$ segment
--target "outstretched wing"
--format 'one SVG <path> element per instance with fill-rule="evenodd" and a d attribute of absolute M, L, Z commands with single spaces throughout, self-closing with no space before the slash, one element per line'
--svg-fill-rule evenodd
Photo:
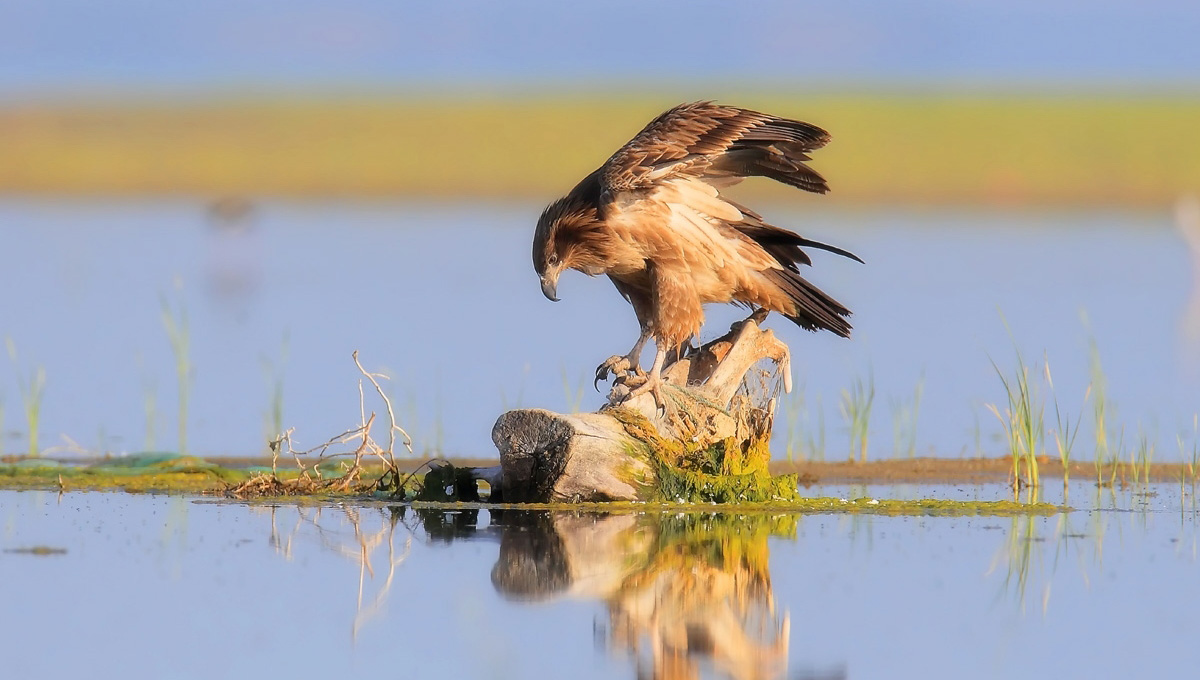
<path fill-rule="evenodd" d="M 764 176 L 811 192 L 824 193 L 829 189 L 824 179 L 803 162 L 810 160 L 808 153 L 825 145 L 829 140 L 828 132 L 811 124 L 744 109 L 705 102 L 696 102 L 675 107 L 658 116 L 631 140 L 610 157 L 600 170 L 602 211 L 619 193 L 647 189 L 670 179 L 702 179 L 716 186 L 726 186 L 748 176 Z"/>
<path fill-rule="evenodd" d="M 701 102 L 678 106 L 657 117 L 589 177 L 598 221 L 614 233 L 614 240 L 633 252 L 652 277 L 649 283 L 654 317 L 649 325 L 658 341 L 679 342 L 700 329 L 703 302 L 731 302 L 759 306 L 780 312 L 804 328 L 829 330 L 843 336 L 849 335 L 848 310 L 800 276 L 798 265 L 811 263 L 801 247 L 817 247 L 855 258 L 849 252 L 810 240 L 769 224 L 752 211 L 722 196 L 719 190 L 749 176 L 764 176 L 817 194 L 829 191 L 824 179 L 805 164 L 811 151 L 827 144 L 829 133 L 811 124 L 749 110 Z"/>
<path fill-rule="evenodd" d="M 616 204 L 622 207 L 647 199 L 670 207 L 670 226 L 690 245 L 714 254 L 719 264 L 731 248 L 740 251 L 746 263 L 758 270 L 779 265 L 792 268 L 811 261 L 800 248 L 806 246 L 828 250 L 858 260 L 855 255 L 765 223 L 758 214 L 722 196 L 719 190 L 748 176 L 763 176 L 819 194 L 829 190 L 824 178 L 805 164 L 810 152 L 828 143 L 830 134 L 815 125 L 742 108 L 699 102 L 679 105 L 661 114 L 611 157 L 595 174 L 600 188 L 597 203 L 602 215 Z"/>

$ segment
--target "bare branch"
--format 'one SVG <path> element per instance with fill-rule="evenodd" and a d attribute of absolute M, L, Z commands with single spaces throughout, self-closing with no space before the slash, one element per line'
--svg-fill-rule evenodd
<path fill-rule="evenodd" d="M 352 354 L 352 358 L 360 371 L 373 385 L 386 407 L 390 423 L 388 447 L 386 451 L 391 461 L 392 468 L 396 468 L 394 457 L 395 431 L 399 431 L 404 437 L 403 443 L 409 454 L 413 454 L 411 438 L 405 430 L 397 424 L 392 405 L 390 400 L 382 389 L 375 377 L 388 378 L 385 374 L 373 374 L 366 371 L 358 359 L 358 353 L 356 349 Z"/>

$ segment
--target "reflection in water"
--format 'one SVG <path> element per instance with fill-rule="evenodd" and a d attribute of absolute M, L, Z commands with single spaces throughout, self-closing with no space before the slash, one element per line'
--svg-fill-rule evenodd
<path fill-rule="evenodd" d="M 395 582 L 429 567 L 420 557 L 402 569 L 415 543 L 455 545 L 458 554 L 482 554 L 461 544 L 498 543 L 490 574 L 491 585 L 502 599 L 515 603 L 579 600 L 603 603 L 602 613 L 591 625 L 598 646 L 641 679 L 847 677 L 844 667 L 827 674 L 799 673 L 789 661 L 791 627 L 787 604 L 802 600 L 777 594 L 770 573 L 768 542 L 772 537 L 796 540 L 799 516 L 757 514 L 544 512 L 503 509 L 435 509 L 379 505 L 362 507 L 270 507 L 271 546 L 278 554 L 301 563 L 313 541 L 357 566 L 357 605 L 350 633 L 357 642 L 364 625 L 384 610 Z M 897 544 L 936 545 L 951 534 L 955 544 L 976 542 L 980 551 L 957 563 L 975 575 L 992 560 L 986 577 L 1003 609 L 1055 622 L 1082 599 L 1111 597 L 1111 574 L 1130 574 L 1130 556 L 1144 554 L 1156 522 L 1169 521 L 1171 551 L 1193 565 L 1197 558 L 1197 501 L 1193 491 L 1181 489 L 1177 498 L 1171 485 L 1147 485 L 1125 494 L 1110 488 L 1094 488 L 1091 509 L 1054 515 L 1004 518 L 945 518 L 930 523 L 909 518 L 837 516 L 813 521 L 836 532 L 807 531 L 803 554 L 821 544 L 841 546 L 828 556 L 840 565 L 862 564 L 849 572 L 866 575 L 895 558 Z M 562 631 L 563 637 L 586 641 L 587 629 Z M 1081 500 L 1090 496 L 1081 483 L 1073 495 Z M 797 551 L 794 543 L 775 557 L 779 560 Z M 931 568 L 953 585 L 954 573 Z M 870 602 L 888 611 L 887 597 Z M 862 604 L 847 594 L 846 607 Z"/>
<path fill-rule="evenodd" d="M 1041 606 L 1043 615 L 1048 608 L 1050 593 L 1050 580 L 1045 577 L 1042 549 L 1045 539 L 1038 535 L 1038 524 L 1042 518 L 1034 516 L 1013 516 L 1007 535 L 1007 539 L 998 552 L 988 570 L 989 575 L 998 571 L 1000 564 L 1005 566 L 1004 579 L 1001 585 L 1001 592 L 1009 594 L 1024 614 L 1026 610 L 1028 585 L 1033 581 L 1040 580 L 1045 584 L 1041 592 Z"/>
<path fill-rule="evenodd" d="M 771 677 L 797 678 L 802 667 L 847 668 L 853 678 L 1016 677 L 1030 674 L 1063 677 L 1192 677 L 1198 660 L 1194 642 L 1199 502 L 1190 486 L 1151 483 L 1146 490 L 1099 489 L 1077 481 L 1070 496 L 1082 510 L 1040 518 L 877 516 L 856 526 L 842 515 L 811 515 L 798 520 L 727 516 L 545 514 L 479 511 L 436 512 L 365 502 L 354 507 L 298 502 L 273 506 L 153 495 L 0 490 L 0 580 L 7 584 L 0 616 L 5 650 L 5 678 L 88 677 L 99 657 L 133 670 L 131 677 L 202 677 L 223 654 L 249 677 L 321 677 L 347 673 L 376 677 L 451 678 Z M 989 577 L 983 573 L 999 551 L 1002 559 Z M 42 546 L 67 553 L 12 551 Z M 163 615 L 164 602 L 187 617 Z"/>
<path fill-rule="evenodd" d="M 417 520 L 430 543 L 449 543 L 462 540 L 499 541 L 499 553 L 491 572 L 492 585 L 503 598 L 518 602 L 541 602 L 566 597 L 604 602 L 608 618 L 596 628 L 612 653 L 631 656 L 638 678 L 673 679 L 698 678 L 706 664 L 724 676 L 738 680 L 781 678 L 787 673 L 790 621 L 786 612 L 778 612 L 769 574 L 768 537 L 795 537 L 798 516 L 739 515 L 686 513 L 666 515 L 491 510 L 487 525 L 480 525 L 480 510 L 415 510 L 400 505 L 373 507 L 270 507 L 270 545 L 288 561 L 296 557 L 296 541 L 316 538 L 322 547 L 358 563 L 357 606 L 351 638 L 384 607 L 398 569 L 410 554 Z M 845 677 L 841 673 L 792 677 Z"/>
<path fill-rule="evenodd" d="M 605 602 L 609 621 L 599 626 L 612 652 L 632 655 L 638 678 L 675 679 L 699 677 L 702 665 L 708 663 L 728 678 L 783 678 L 788 666 L 789 617 L 777 611 L 769 574 L 767 539 L 771 536 L 795 536 L 796 516 L 682 514 L 667 516 L 521 512 L 507 511 L 494 517 L 500 528 L 500 554 L 491 574 L 494 586 L 504 597 L 525 602 L 567 596 Z"/>
<path fill-rule="evenodd" d="M 1120 549 L 1127 536 L 1136 539 L 1153 534 L 1151 523 L 1157 515 L 1153 503 L 1174 491 L 1170 485 L 1144 485 L 1130 487 L 1127 493 L 1119 494 L 1114 487 L 1095 488 L 1089 510 L 1063 513 L 1051 517 L 1033 516 L 1014 516 L 1009 521 L 1005 539 L 993 558 L 986 574 L 1004 576 L 999 585 L 999 596 L 1008 598 L 1023 615 L 1031 602 L 1036 602 L 1044 618 L 1051 607 L 1052 586 L 1063 573 L 1078 573 L 1079 582 L 1087 589 L 1100 580 L 1106 569 L 1106 546 L 1115 539 Z M 1178 535 L 1170 539 L 1177 553 L 1193 562 L 1200 556 L 1199 543 L 1200 511 L 1194 491 L 1181 484 L 1177 501 L 1179 505 Z M 1061 583 L 1069 584 L 1071 579 L 1059 579 Z M 1085 514 L 1086 518 L 1081 524 L 1079 514 Z"/>
<path fill-rule="evenodd" d="M 399 566 L 409 557 L 412 548 L 413 532 L 404 522 L 405 506 L 381 509 L 345 507 L 307 507 L 284 508 L 270 505 L 271 529 L 269 544 L 288 561 L 294 557 L 294 544 L 301 535 L 314 534 L 324 548 L 358 563 L 359 568 L 356 615 L 351 626 L 351 638 L 356 639 L 359 631 L 364 624 L 379 614 L 386 602 Z M 365 522 L 364 514 L 374 515 L 380 511 L 383 519 L 377 528 L 366 528 L 375 522 Z M 281 517 L 294 513 L 296 517 L 289 528 L 280 529 Z M 397 536 L 402 539 L 402 546 L 398 546 Z M 377 573 L 376 565 L 384 567 Z"/>

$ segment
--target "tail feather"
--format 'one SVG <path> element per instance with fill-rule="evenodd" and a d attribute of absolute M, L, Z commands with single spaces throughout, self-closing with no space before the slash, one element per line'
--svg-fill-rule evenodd
<path fill-rule="evenodd" d="M 852 314 L 846 307 L 803 278 L 793 269 L 773 269 L 761 272 L 766 278 L 780 288 L 794 305 L 795 310 L 791 313 L 780 309 L 785 316 L 804 329 L 812 331 L 828 330 L 842 337 L 849 337 L 852 329 L 847 319 Z"/>
<path fill-rule="evenodd" d="M 794 269 L 796 264 L 811 265 L 811 259 L 800 247 L 811 247 L 834 253 L 862 263 L 864 261 L 853 253 L 835 246 L 803 237 L 788 230 L 766 223 L 761 216 L 743 205 L 728 199 L 722 199 L 739 209 L 743 216 L 742 222 L 730 225 L 741 233 L 755 241 L 769 253 L 783 266 Z"/>
<path fill-rule="evenodd" d="M 795 243 L 798 246 L 804 246 L 811 247 L 827 251 L 856 261 L 862 264 L 866 264 L 863 260 L 852 252 L 843 249 L 829 244 L 808 239 L 799 236 Z"/>

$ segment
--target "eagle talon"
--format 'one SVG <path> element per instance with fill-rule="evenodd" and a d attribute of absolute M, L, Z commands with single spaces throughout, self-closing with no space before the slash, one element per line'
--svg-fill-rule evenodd
<path fill-rule="evenodd" d="M 632 389 L 622 401 L 627 401 L 647 393 L 651 395 L 656 405 L 657 410 L 662 413 L 666 413 L 666 402 L 662 390 L 664 382 L 661 376 L 654 376 L 638 377 L 640 384 Z M 625 382 L 627 386 L 629 381 L 627 378 Z"/>
<path fill-rule="evenodd" d="M 609 397 L 609 405 L 618 406 L 646 393 L 650 393 L 656 405 L 656 410 L 660 415 L 666 413 L 666 403 L 662 389 L 664 382 L 662 378 L 650 375 L 639 369 L 635 372 L 628 372 L 617 377 Z"/>
<path fill-rule="evenodd" d="M 618 383 L 631 391 L 630 396 L 635 396 L 631 393 L 637 390 L 649 382 L 649 378 L 643 373 L 627 373 L 617 378 Z"/>
<path fill-rule="evenodd" d="M 598 392 L 598 383 L 607 380 L 611 375 L 616 380 L 620 380 L 624 375 L 637 374 L 641 372 L 640 367 L 635 367 L 628 356 L 614 355 L 598 366 L 595 373 L 594 387 Z"/>

